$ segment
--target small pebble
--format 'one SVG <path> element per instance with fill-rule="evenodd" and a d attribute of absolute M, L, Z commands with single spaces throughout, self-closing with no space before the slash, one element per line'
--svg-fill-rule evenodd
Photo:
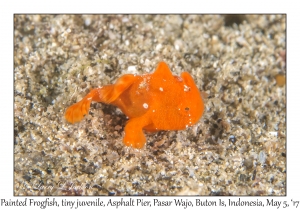
<path fill-rule="evenodd" d="M 266 159 L 266 153 L 265 155 L 264 151 L 260 151 L 258 158 L 258 161 L 263 165 L 265 163 Z"/>
<path fill-rule="evenodd" d="M 283 87 L 286 83 L 286 77 L 283 75 L 279 74 L 275 76 L 276 82 L 276 83 L 279 87 Z"/>

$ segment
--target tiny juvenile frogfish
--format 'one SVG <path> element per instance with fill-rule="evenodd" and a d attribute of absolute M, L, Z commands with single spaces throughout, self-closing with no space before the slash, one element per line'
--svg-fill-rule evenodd
<path fill-rule="evenodd" d="M 161 61 L 155 71 L 151 74 L 140 75 L 126 74 L 122 76 L 113 84 L 93 89 L 80 101 L 74 104 L 67 109 L 65 115 L 66 120 L 71 123 L 75 123 L 81 121 L 88 112 L 92 101 L 100 102 L 113 105 L 119 107 L 122 111 L 129 119 L 125 127 L 125 134 L 122 142 L 127 146 L 135 148 L 143 148 L 146 142 L 146 138 L 143 131 L 155 132 L 161 130 L 182 130 L 197 123 L 204 111 L 204 104 L 199 91 L 192 77 L 188 72 L 184 72 L 179 76 L 173 75 L 167 64 Z"/>

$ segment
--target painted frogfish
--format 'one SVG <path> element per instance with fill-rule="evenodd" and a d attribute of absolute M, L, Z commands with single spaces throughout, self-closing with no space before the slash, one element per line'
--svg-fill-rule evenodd
<path fill-rule="evenodd" d="M 126 74 L 122 76 L 113 84 L 93 89 L 80 101 L 74 104 L 67 109 L 65 115 L 66 120 L 71 123 L 75 123 L 81 121 L 85 115 L 89 112 L 90 105 L 92 101 L 100 102 L 113 105 L 119 107 L 124 114 L 129 118 L 124 130 L 125 134 L 122 142 L 127 146 L 135 148 L 143 148 L 146 142 L 146 138 L 143 131 L 154 132 L 161 130 L 182 130 L 197 123 L 204 111 L 204 104 L 199 91 L 192 77 L 188 72 L 184 72 L 179 76 L 173 75 L 166 62 L 160 62 L 155 71 L 151 74 L 138 75 Z"/>

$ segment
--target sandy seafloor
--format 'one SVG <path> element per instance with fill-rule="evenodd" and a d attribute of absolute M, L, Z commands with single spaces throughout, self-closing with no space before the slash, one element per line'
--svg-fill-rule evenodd
<path fill-rule="evenodd" d="M 286 51 L 286 15 L 241 15 L 237 16 L 221 15 L 14 15 L 14 195 L 286 195 L 286 86 L 279 81 L 286 75 L 285 57 Z M 206 108 L 203 116 L 197 124 L 183 131 L 161 131 L 157 133 L 147 133 L 147 146 L 141 150 L 125 147 L 122 142 L 126 117 L 115 107 L 99 103 L 92 103 L 89 114 L 79 123 L 71 125 L 64 118 L 64 113 L 67 107 L 80 100 L 93 88 L 112 83 L 120 76 L 127 73 L 142 74 L 153 72 L 161 59 L 167 62 L 174 74 L 179 75 L 183 71 L 188 71 L 193 77 L 203 96 Z"/>

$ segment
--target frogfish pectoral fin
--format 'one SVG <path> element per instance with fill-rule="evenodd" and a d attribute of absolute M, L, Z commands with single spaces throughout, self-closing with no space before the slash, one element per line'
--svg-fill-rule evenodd
<path fill-rule="evenodd" d="M 105 103 L 110 103 L 114 101 L 127 89 L 136 81 L 136 77 L 134 75 L 130 74 L 125 74 L 127 75 L 124 75 L 117 80 L 113 86 L 113 88 L 111 94 L 109 94 L 110 97 L 106 99 Z"/>
<path fill-rule="evenodd" d="M 91 102 L 93 99 L 93 98 L 97 93 L 96 89 L 94 89 L 80 101 L 67 108 L 65 115 L 66 120 L 71 123 L 75 123 L 81 121 L 86 114 L 88 114 Z"/>
<path fill-rule="evenodd" d="M 143 127 L 147 126 L 147 125 L 152 123 L 148 117 L 146 113 L 145 115 L 144 115 L 140 117 L 130 119 L 127 123 L 125 127 L 125 135 L 123 139 L 123 143 L 127 146 L 139 149 L 143 148 L 146 142 L 146 138 L 143 132 Z"/>

